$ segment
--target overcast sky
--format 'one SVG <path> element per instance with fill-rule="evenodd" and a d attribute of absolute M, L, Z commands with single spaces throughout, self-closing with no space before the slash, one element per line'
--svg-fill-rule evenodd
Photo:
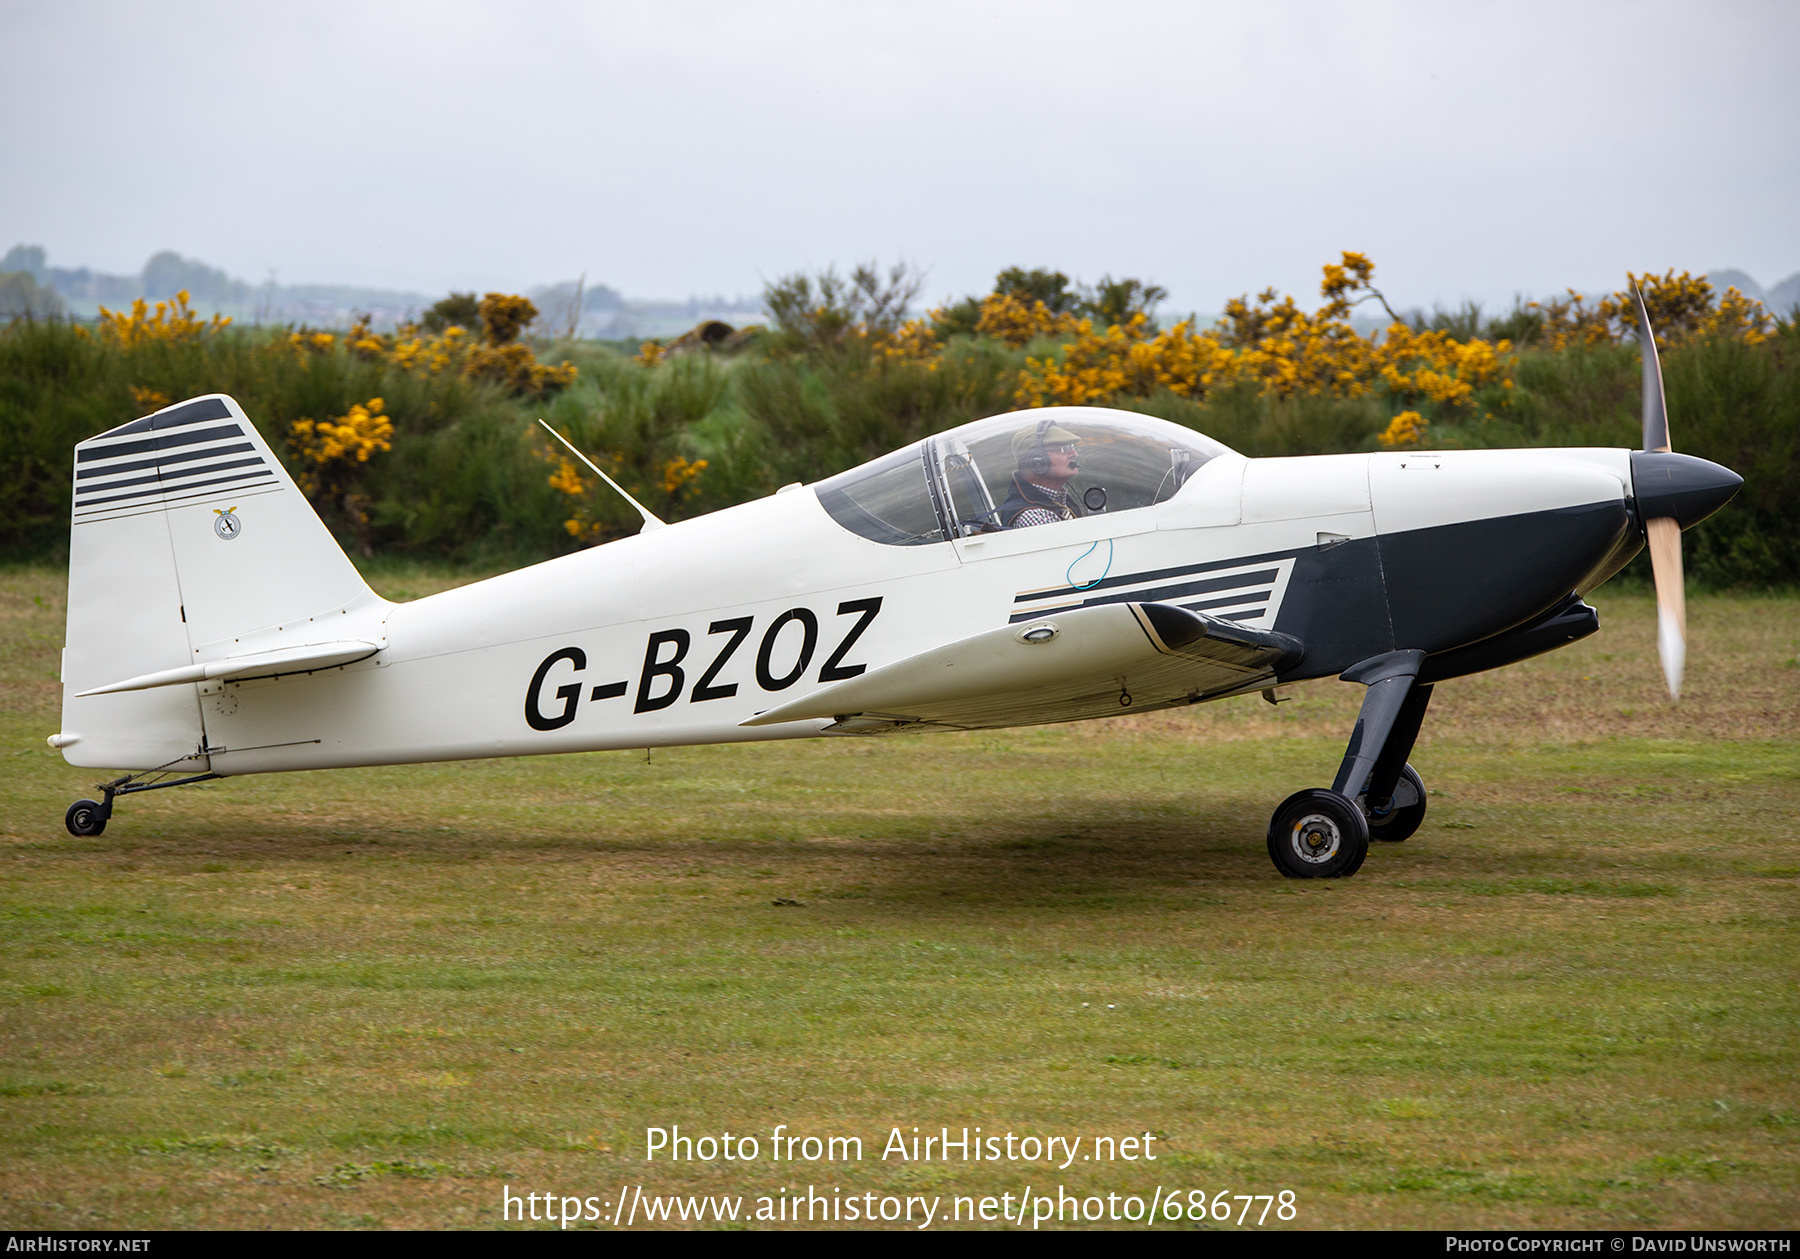
<path fill-rule="evenodd" d="M 1396 305 L 1619 286 L 1627 269 L 1740 267 L 1768 285 L 1800 269 L 1800 2 L 1582 3 L 1059 3 L 1052 0 L 870 3 L 475 3 L 469 2 L 123 3 L 0 1 L 0 244 L 42 243 L 54 264 L 134 273 L 152 251 L 170 247 L 255 281 L 360 283 L 425 291 L 519 289 L 585 273 L 634 297 L 749 292 L 793 269 L 902 257 L 928 270 L 930 296 L 985 290 L 1000 267 L 1050 265 L 1092 281 L 1105 271 L 1163 282 L 1178 309 L 1216 310 L 1225 297 L 1271 285 L 1315 297 L 1319 266 L 1345 248 L 1367 251 Z"/>

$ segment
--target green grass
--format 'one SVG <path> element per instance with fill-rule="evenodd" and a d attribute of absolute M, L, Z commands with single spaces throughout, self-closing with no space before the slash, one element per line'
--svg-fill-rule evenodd
<path fill-rule="evenodd" d="M 1155 1187 L 1297 1194 L 1302 1227 L 1788 1227 L 1800 1196 L 1795 910 L 1800 868 L 1800 599 L 1697 597 L 1688 696 L 1677 709 L 1659 697 L 1648 598 L 1601 591 L 1602 633 L 1553 656 L 1442 687 L 1415 760 L 1433 795 L 1422 833 L 1374 852 L 1354 880 L 1298 884 L 1278 878 L 1262 847 L 1268 811 L 1289 791 L 1330 780 L 1359 688 L 1319 683 L 1277 709 L 1254 700 L 1069 727 L 951 736 L 686 749 L 250 778 L 124 800 L 105 836 L 72 840 L 61 812 L 90 782 L 42 744 L 55 722 L 61 574 L 0 570 L 0 857 L 0 1219 L 10 1228 L 496 1226 L 501 1189 L 613 1198 L 623 1182 L 654 1192 L 762 1193 L 810 1183 L 857 1193 L 1152 1192 Z M 969 1126 L 993 1133 L 1157 1134 L 1157 1163 L 904 1165 L 878 1158 L 888 1130 Z M 860 1135 L 862 1164 L 646 1164 L 644 1128 L 678 1123 L 685 1133 Z M 461 579 L 454 572 L 387 563 L 371 574 L 383 589 L 415 597 Z"/>

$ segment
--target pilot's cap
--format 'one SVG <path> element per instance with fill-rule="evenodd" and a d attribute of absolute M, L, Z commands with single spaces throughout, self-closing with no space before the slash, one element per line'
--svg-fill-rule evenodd
<path fill-rule="evenodd" d="M 1012 437 L 1011 445 L 1014 461 L 1021 461 L 1038 445 L 1038 424 L 1035 423 L 1018 429 Z M 1052 423 L 1043 433 L 1042 442 L 1045 447 L 1077 443 L 1081 440 L 1078 434 Z"/>

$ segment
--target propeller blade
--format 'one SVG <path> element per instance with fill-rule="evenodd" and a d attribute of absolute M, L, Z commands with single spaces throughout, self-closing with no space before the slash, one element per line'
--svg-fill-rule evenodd
<path fill-rule="evenodd" d="M 1634 285 L 1633 294 L 1638 314 L 1643 380 L 1642 396 L 1643 450 L 1648 451 L 1672 451 L 1658 354 L 1649 316 L 1640 290 Z"/>
<path fill-rule="evenodd" d="M 1679 522 L 1669 517 L 1658 517 L 1647 521 L 1646 526 L 1658 607 L 1658 650 L 1671 698 L 1678 701 L 1684 672 L 1687 634 Z"/>

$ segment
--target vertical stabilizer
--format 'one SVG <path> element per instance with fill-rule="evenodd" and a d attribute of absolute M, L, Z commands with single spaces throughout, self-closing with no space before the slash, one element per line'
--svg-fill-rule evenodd
<path fill-rule="evenodd" d="M 78 693 L 122 680 L 259 650 L 343 635 L 347 621 L 379 620 L 384 603 L 373 594 L 237 403 L 222 394 L 189 400 L 77 444 L 75 458 L 62 732 L 54 740 L 72 765 L 141 770 L 189 757 L 174 768 L 206 769 L 203 717 L 195 688 L 191 683 L 85 697 Z"/>

